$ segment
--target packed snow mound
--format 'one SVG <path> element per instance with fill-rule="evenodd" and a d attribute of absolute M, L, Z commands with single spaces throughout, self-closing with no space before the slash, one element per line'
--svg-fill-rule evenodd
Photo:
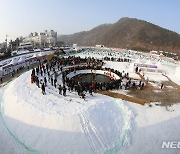
<path fill-rule="evenodd" d="M 79 153 L 118 153 L 130 144 L 130 136 L 132 112 L 123 102 L 109 97 L 96 94 L 93 96 L 87 96 L 86 101 L 80 98 L 74 93 L 67 93 L 67 97 L 60 96 L 54 89 L 47 89 L 47 95 L 42 95 L 40 89 L 34 84 L 30 83 L 30 72 L 27 72 L 12 82 L 6 89 L 3 95 L 2 112 L 3 120 L 10 133 L 22 147 L 28 150 L 27 152 L 36 153 Z"/>

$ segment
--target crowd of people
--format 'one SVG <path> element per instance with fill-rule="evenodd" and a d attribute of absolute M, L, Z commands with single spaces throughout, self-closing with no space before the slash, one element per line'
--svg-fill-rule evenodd
<path fill-rule="evenodd" d="M 140 81 L 139 82 L 133 81 L 132 80 L 129 76 L 129 73 L 122 72 L 118 72 L 120 71 L 109 68 L 103 68 L 105 69 L 99 67 L 98 70 L 102 70 L 111 72 L 116 74 L 121 78 L 117 80 L 115 79 L 110 80 L 110 82 L 103 82 L 105 81 L 100 82 L 96 82 L 96 74 L 92 73 L 92 77 L 90 82 L 84 81 L 83 80 L 79 82 L 75 79 L 77 79 L 81 78 L 81 75 L 75 76 L 69 79 L 70 78 L 66 78 L 66 82 L 69 90 L 70 89 L 72 91 L 77 91 L 78 95 L 82 96 L 83 92 L 89 92 L 92 96 L 92 92 L 95 92 L 99 90 L 111 90 L 116 89 L 116 90 L 125 88 L 124 89 L 126 90 L 131 89 L 138 89 L 136 88 L 142 89 L 145 85 L 145 83 Z M 79 70 L 88 69 L 87 67 L 84 66 L 76 68 L 76 70 Z M 65 74 L 69 74 L 71 71 L 72 70 L 67 70 L 66 69 Z M 95 69 L 94 67 L 93 69 Z"/>
<path fill-rule="evenodd" d="M 66 90 L 67 90 L 66 86 L 67 80 L 66 76 L 67 70 L 63 71 L 63 67 L 68 66 L 76 65 L 85 64 L 91 68 L 95 68 L 95 66 L 101 65 L 103 64 L 102 61 L 92 58 L 85 58 L 83 59 L 79 57 L 70 56 L 66 58 L 52 58 L 50 62 L 48 63 L 40 63 L 39 61 L 39 65 L 37 67 L 32 69 L 31 78 L 31 83 L 35 83 L 38 87 L 39 88 L 43 89 L 42 90 L 43 95 L 47 94 L 46 93 L 47 82 L 49 82 L 50 85 L 53 86 L 59 90 L 59 94 L 64 94 L 62 95 L 66 96 Z M 62 81 L 63 85 L 62 85 L 59 83 L 57 83 L 57 79 L 58 75 L 57 72 L 60 71 L 62 75 Z M 75 71 L 76 69 L 80 69 L 78 65 L 77 67 L 70 67 L 69 70 L 73 69 Z"/>
<path fill-rule="evenodd" d="M 75 65 L 86 64 L 91 66 L 94 65 L 99 65 L 99 64 L 103 65 L 103 64 L 102 60 L 100 60 L 93 58 L 87 57 L 89 58 L 84 58 L 72 56 L 70 56 L 66 58 L 65 57 L 59 58 L 55 58 L 57 57 L 52 58 L 51 61 L 52 66 L 58 65 L 56 66 L 70 66 Z"/>
<path fill-rule="evenodd" d="M 117 61 L 120 62 L 130 62 L 130 59 L 126 58 L 118 58 Z M 111 57 L 104 57 L 104 60 L 109 61 L 115 61 L 115 58 L 113 57 L 109 58 Z"/>
<path fill-rule="evenodd" d="M 125 73 L 124 71 L 120 72 L 120 71 L 109 68 L 102 68 L 103 62 L 99 60 L 92 58 L 83 58 L 72 56 L 70 56 L 66 58 L 53 58 L 48 62 L 44 63 L 40 63 L 37 67 L 32 69 L 31 78 L 31 83 L 35 83 L 42 91 L 42 94 L 45 95 L 46 93 L 46 88 L 50 85 L 57 89 L 58 89 L 60 95 L 66 96 L 66 93 L 67 89 L 71 92 L 77 92 L 77 93 L 80 97 L 85 98 L 85 95 L 88 91 L 90 95 L 93 95 L 93 92 L 95 92 L 99 90 L 103 90 L 124 89 L 137 89 L 139 86 L 141 89 L 146 85 L 140 81 L 138 83 L 134 81 L 129 77 L 129 73 Z M 71 78 L 66 77 L 68 74 L 72 72 L 77 73 L 75 72 L 79 70 L 102 70 L 114 73 L 120 77 L 121 78 L 117 80 L 113 78 L 108 82 L 96 82 L 96 74 L 92 73 L 92 80 L 90 82 L 84 81 L 79 82 L 75 79 L 79 76 L 75 76 Z M 57 78 L 60 74 L 62 77 L 62 81 L 58 81 Z"/>

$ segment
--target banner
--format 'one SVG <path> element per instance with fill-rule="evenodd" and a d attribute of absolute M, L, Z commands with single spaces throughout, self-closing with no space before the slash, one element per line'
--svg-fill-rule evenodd
<path fill-rule="evenodd" d="M 157 66 L 155 65 L 141 64 L 140 64 L 134 63 L 134 66 L 139 67 L 154 68 L 157 68 Z"/>

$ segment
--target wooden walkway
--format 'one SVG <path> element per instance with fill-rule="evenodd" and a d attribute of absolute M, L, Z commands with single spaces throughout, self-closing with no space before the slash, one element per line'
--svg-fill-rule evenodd
<path fill-rule="evenodd" d="M 135 103 L 143 105 L 146 103 L 150 103 L 150 101 L 149 100 L 137 98 L 129 96 L 122 94 L 109 91 L 98 91 L 97 93 L 109 96 L 114 98 L 118 98 L 123 100 Z"/>

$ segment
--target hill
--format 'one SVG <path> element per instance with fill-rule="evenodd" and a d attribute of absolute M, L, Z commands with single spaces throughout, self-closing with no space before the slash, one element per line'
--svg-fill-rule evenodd
<path fill-rule="evenodd" d="M 104 24 L 96 27 L 89 31 L 85 31 L 69 35 L 61 35 L 57 40 L 62 41 L 68 44 L 76 43 L 76 44 L 84 46 L 93 46 L 97 44 L 102 44 L 108 47 L 126 48 L 131 49 L 146 51 L 153 50 L 158 50 L 169 51 L 174 52 L 180 54 L 180 35 L 177 33 L 163 28 L 153 24 L 146 21 L 136 19 L 132 18 L 123 18 L 113 24 Z"/>

